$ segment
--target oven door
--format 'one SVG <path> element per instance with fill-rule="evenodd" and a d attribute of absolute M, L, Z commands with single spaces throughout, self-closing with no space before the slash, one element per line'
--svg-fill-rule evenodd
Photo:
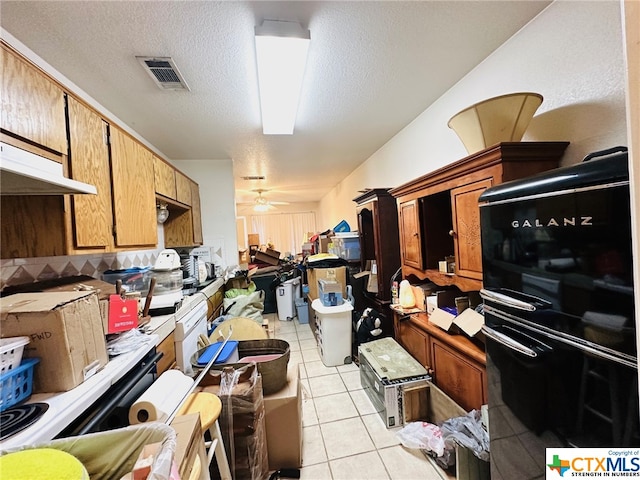
<path fill-rule="evenodd" d="M 545 449 L 563 447 L 620 447 L 640 445 L 638 434 L 638 411 L 637 372 L 634 359 L 624 354 L 568 334 L 539 326 L 544 323 L 552 325 L 561 324 L 561 315 L 551 310 L 537 312 L 521 307 L 512 307 L 487 299 L 485 291 L 485 327 L 489 397 L 489 426 L 491 442 L 491 468 L 493 480 L 528 479 L 545 478 Z M 537 315 L 545 320 L 531 321 Z M 516 302 L 525 300 L 521 297 Z"/>

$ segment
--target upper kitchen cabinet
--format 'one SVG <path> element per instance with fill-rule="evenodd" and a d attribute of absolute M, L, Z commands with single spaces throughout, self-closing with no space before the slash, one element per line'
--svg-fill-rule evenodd
<path fill-rule="evenodd" d="M 69 95 L 68 106 L 70 150 L 69 161 L 73 179 L 96 185 L 97 195 L 83 195 L 65 196 L 65 201 L 70 202 L 72 214 L 67 221 L 68 236 L 73 238 L 73 244 L 70 248 L 84 251 L 84 249 L 96 249 L 113 250 L 114 244 L 112 228 L 113 224 L 111 176 L 107 138 L 108 125 L 100 116 Z"/>
<path fill-rule="evenodd" d="M 192 197 L 191 180 L 180 172 L 176 171 L 176 200 L 181 203 L 191 206 L 192 204 Z"/>
<path fill-rule="evenodd" d="M 202 245 L 203 241 L 203 237 L 199 188 L 198 184 L 176 170 L 176 183 L 179 199 L 178 197 L 179 204 L 169 203 L 168 206 L 170 212 L 169 217 L 164 224 L 165 247 L 186 247 Z"/>
<path fill-rule="evenodd" d="M 171 199 L 176 199 L 176 173 L 175 168 L 170 165 L 165 161 L 154 155 L 154 176 L 155 192 L 158 194 Z"/>
<path fill-rule="evenodd" d="M 2 132 L 19 141 L 23 141 L 28 145 L 34 144 L 60 154 L 67 155 L 67 133 L 65 121 L 65 93 L 61 87 L 35 67 L 24 60 L 3 43 L 0 52 L 2 56 L 2 67 L 1 126 Z"/>
<path fill-rule="evenodd" d="M 482 285 L 482 253 L 480 239 L 480 216 L 478 197 L 489 187 L 508 181 L 528 176 L 557 167 L 569 142 L 511 142 L 500 143 L 390 190 L 390 194 L 396 199 L 400 234 L 400 248 L 403 277 L 414 276 L 421 280 L 428 279 L 441 286 L 454 285 L 463 291 L 479 290 Z M 445 257 L 454 257 L 455 270 L 451 272 L 440 272 L 438 262 L 445 261 Z"/>
<path fill-rule="evenodd" d="M 120 129 L 112 125 L 110 129 L 111 162 L 112 166 L 113 202 L 115 241 L 116 247 L 156 246 L 157 242 L 156 206 L 154 180 L 154 160 L 151 152 Z"/>

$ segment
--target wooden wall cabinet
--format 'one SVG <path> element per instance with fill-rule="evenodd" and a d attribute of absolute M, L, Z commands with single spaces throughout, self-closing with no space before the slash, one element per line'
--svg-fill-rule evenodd
<path fill-rule="evenodd" d="M 176 171 L 176 200 L 181 203 L 190 206 L 192 205 L 192 197 L 191 182 L 188 177 L 187 177 L 181 173 Z"/>
<path fill-rule="evenodd" d="M 427 314 L 417 314 L 409 316 L 403 316 L 396 313 L 394 317 L 394 329 L 396 333 L 396 340 L 419 362 L 429 371 L 435 384 L 465 410 L 480 409 L 482 405 L 487 403 L 486 355 L 483 347 L 478 341 L 472 340 L 465 336 L 451 334 L 429 323 Z"/>
<path fill-rule="evenodd" d="M 176 199 L 176 170 L 165 161 L 154 155 L 154 178 L 155 192 L 158 194 L 171 199 Z"/>
<path fill-rule="evenodd" d="M 480 236 L 480 213 L 477 199 L 488 187 L 527 176 L 557 167 L 569 142 L 510 142 L 500 143 L 393 189 L 389 193 L 396 199 L 399 219 L 401 263 L 404 278 L 414 276 L 421 280 L 429 280 L 441 286 L 456 285 L 461 291 L 475 291 L 482 287 L 482 258 Z M 451 254 L 455 257 L 455 274 L 440 273 L 437 264 Z"/>
<path fill-rule="evenodd" d="M 115 243 L 117 247 L 155 246 L 157 242 L 157 230 L 153 154 L 116 126 L 110 126 L 111 157 L 113 186 L 113 202 L 115 237 Z"/>
<path fill-rule="evenodd" d="M 65 102 L 63 89 L 35 67 L 19 56 L 3 43 L 0 52 L 2 64 L 2 95 L 0 95 L 1 109 L 1 127 L 4 132 L 44 147 L 64 155 L 68 154 L 65 118 Z"/>

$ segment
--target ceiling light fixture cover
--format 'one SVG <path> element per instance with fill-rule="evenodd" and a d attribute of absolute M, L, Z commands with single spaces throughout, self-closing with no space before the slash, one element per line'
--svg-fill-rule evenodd
<path fill-rule="evenodd" d="M 308 49 L 310 41 L 310 31 L 302 28 L 299 23 L 286 21 L 265 20 L 260 27 L 255 27 L 255 39 L 261 111 L 264 134 L 293 134 L 306 63 Z"/>

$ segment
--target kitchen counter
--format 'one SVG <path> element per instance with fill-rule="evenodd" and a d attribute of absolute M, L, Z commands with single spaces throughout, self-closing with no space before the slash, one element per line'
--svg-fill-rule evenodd
<path fill-rule="evenodd" d="M 146 328 L 146 332 L 157 335 L 156 347 L 158 345 L 174 331 L 176 322 L 193 309 L 200 301 L 206 301 L 216 293 L 224 284 L 223 278 L 217 278 L 211 283 L 199 291 L 183 298 L 182 304 L 179 310 L 173 314 L 157 316 L 152 317 Z"/>
<path fill-rule="evenodd" d="M 53 439 L 90 406 L 113 385 L 130 371 L 158 343 L 158 336 L 153 334 L 149 336 L 148 341 L 142 344 L 134 351 L 111 358 L 104 368 L 87 380 L 70 391 L 64 392 L 33 394 L 27 403 L 43 402 L 49 405 L 48 410 L 30 427 L 0 442 L 0 452 L 15 447 L 46 442 Z"/>

